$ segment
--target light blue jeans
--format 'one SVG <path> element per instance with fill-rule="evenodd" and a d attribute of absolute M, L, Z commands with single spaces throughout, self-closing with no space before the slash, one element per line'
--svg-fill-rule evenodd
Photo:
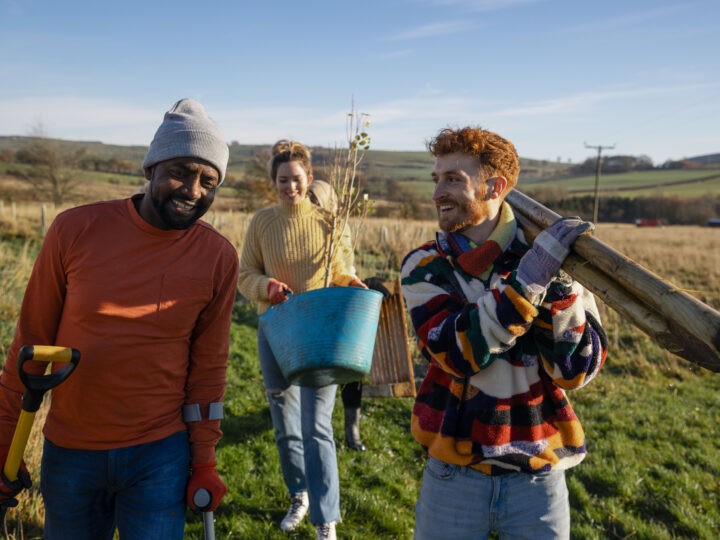
<path fill-rule="evenodd" d="M 568 539 L 570 531 L 570 518 L 569 503 L 564 471 L 553 471 L 538 474 L 512 473 L 496 476 L 490 476 L 470 468 L 445 463 L 429 456 L 425 469 L 419 497 L 415 510 L 415 540 L 469 540 L 486 539 L 491 531 L 496 530 L 502 539 Z"/>
<path fill-rule="evenodd" d="M 189 474 L 190 458 L 187 432 L 182 431 L 159 441 L 109 450 L 83 450 L 62 448 L 45 439 L 41 467 L 41 490 L 45 507 L 44 539 L 49 540 L 111 540 L 116 526 L 123 540 L 144 540 L 152 538 L 172 540 L 183 540 L 186 507 L 185 494 Z"/>
<path fill-rule="evenodd" d="M 263 331 L 258 329 L 259 358 L 275 436 L 284 481 L 290 494 L 294 495 L 304 491 L 308 492 L 310 507 L 310 519 L 313 524 L 321 524 L 340 520 L 339 481 L 336 451 L 331 420 L 334 407 L 337 385 L 333 385 L 317 388 L 290 385 L 284 377 L 271 350 Z"/>

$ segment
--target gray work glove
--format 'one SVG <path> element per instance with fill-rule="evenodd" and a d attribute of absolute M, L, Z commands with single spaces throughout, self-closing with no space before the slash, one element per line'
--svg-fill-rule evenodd
<path fill-rule="evenodd" d="M 581 234 L 594 229 L 594 225 L 578 218 L 562 218 L 541 232 L 536 238 L 531 249 L 523 255 L 518 266 L 516 276 L 519 282 L 523 285 L 526 295 L 531 302 L 537 303 L 538 298 L 542 298 L 548 286 L 559 270 L 569 251 L 570 246 Z"/>

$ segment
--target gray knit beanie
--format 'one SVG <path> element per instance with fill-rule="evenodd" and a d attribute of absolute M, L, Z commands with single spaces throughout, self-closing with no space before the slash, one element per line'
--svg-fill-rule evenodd
<path fill-rule="evenodd" d="M 220 184 L 224 181 L 229 157 L 229 148 L 216 123 L 209 117 L 200 103 L 191 99 L 180 99 L 164 116 L 164 120 L 156 132 L 142 166 L 145 169 L 165 160 L 182 157 L 193 157 L 202 159 L 213 165 L 220 173 Z"/>

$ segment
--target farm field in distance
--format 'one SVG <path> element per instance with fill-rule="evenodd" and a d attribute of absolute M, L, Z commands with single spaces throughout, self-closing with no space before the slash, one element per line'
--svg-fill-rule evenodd
<path fill-rule="evenodd" d="M 587 433 L 589 454 L 584 462 L 567 473 L 572 512 L 572 539 L 639 538 L 661 539 L 690 538 L 715 539 L 720 531 L 720 376 L 666 352 L 608 308 L 600 306 L 609 341 L 609 357 L 598 378 L 587 387 L 569 395 Z M 252 306 L 237 304 L 233 324 L 224 436 L 219 448 L 220 472 L 231 490 L 216 513 L 217 538 L 286 538 L 277 526 L 287 505 L 262 386 L 254 340 L 256 320 Z M 343 522 L 338 529 L 340 536 L 359 539 L 412 538 L 413 508 L 419 486 L 423 460 L 422 451 L 409 433 L 410 398 L 369 398 L 364 401 L 363 437 L 369 449 L 364 454 L 346 451 L 342 438 L 342 405 L 338 399 L 333 420 L 339 452 Z M 716 309 L 720 309 L 720 229 L 693 226 L 652 228 L 600 223 L 595 233 L 600 239 Z M 39 203 L 3 203 L 0 216 L 0 354 L 4 358 L 12 334 L 19 304 L 41 237 Z M 394 277 L 405 252 L 432 237 L 436 222 L 368 218 L 357 248 L 356 259 L 361 276 L 379 275 Z M 9 538 L 39 538 L 43 508 L 35 487 L 24 497 L 20 509 L 10 511 Z M 206 217 L 237 246 L 241 245 L 250 214 L 215 209 Z M 37 487 L 39 470 L 39 435 L 36 429 L 26 458 Z M 186 538 L 203 538 L 201 519 L 189 513 Z M 51 220 L 57 212 L 48 205 L 45 219 Z M 22 516 L 22 536 L 12 518 Z M 422 360 L 415 358 L 417 375 L 423 371 Z M 312 534 L 307 523 L 299 534 Z"/>
<path fill-rule="evenodd" d="M 588 459 L 568 473 L 572 512 L 572 538 L 587 539 L 623 538 L 716 538 L 720 532 L 720 376 L 668 353 L 606 306 L 600 305 L 609 341 L 609 357 L 601 374 L 587 387 L 569 395 L 588 435 Z M 232 326 L 224 437 L 219 447 L 220 471 L 231 490 L 216 514 L 218 538 L 286 538 L 277 527 L 287 505 L 258 365 L 255 337 L 256 318 L 252 307 L 238 302 Z M 334 425 L 340 455 L 342 521 L 339 536 L 359 539 L 412 538 L 413 511 L 422 471 L 423 454 L 409 432 L 410 398 L 369 398 L 364 401 L 363 436 L 369 450 L 361 455 L 342 449 L 342 403 L 335 405 Z M 25 285 L 42 237 L 41 215 L 46 228 L 60 209 L 101 199 L 128 197 L 146 184 L 141 175 L 80 170 L 73 173 L 81 188 L 73 200 L 56 209 L 52 204 L 36 202 L 37 195 L 9 171 L 29 166 L 0 161 L 0 357 L 5 358 Z M 720 311 L 720 229 L 695 226 L 645 228 L 600 221 L 595 236 L 713 308 Z M 436 228 L 433 208 L 420 209 L 425 219 L 367 218 L 356 248 L 356 264 L 361 276 L 395 277 L 406 252 L 432 237 Z M 720 195 L 718 179 L 678 184 L 720 173 L 720 168 L 700 170 L 659 170 L 601 177 L 601 195 L 629 197 L 663 194 L 710 199 Z M 425 152 L 370 152 L 367 157 L 365 173 L 372 182 L 391 182 L 428 204 L 433 188 L 430 176 L 433 160 Z M 251 213 L 239 211 L 245 195 L 230 180 L 219 191 L 212 209 L 205 217 L 240 249 Z M 594 177 L 559 178 L 568 169 L 565 165 L 523 159 L 523 168 L 532 171 L 533 177 L 521 177 L 518 188 L 531 196 L 534 188 L 561 192 L 594 189 Z M 24 496 L 20 509 L 11 511 L 8 527 L 8 538 L 41 538 L 43 507 L 36 487 Z M 231 173 L 241 180 L 258 148 L 231 146 Z M 91 147 L 107 159 L 114 157 L 140 163 L 145 149 L 102 145 Z M 38 485 L 40 436 L 36 428 L 26 459 Z M 186 538 L 203 538 L 200 517 L 189 514 Z M 415 352 L 416 376 L 422 373 L 425 365 Z M 378 206 L 398 203 L 379 199 Z M 311 534 L 309 524 L 300 534 Z M 78 149 L 70 142 L 67 151 Z"/>
<path fill-rule="evenodd" d="M 602 171 L 599 188 L 601 197 L 612 196 L 628 197 L 675 196 L 685 198 L 712 197 L 720 195 L 720 166 L 715 160 L 703 163 L 700 169 L 657 169 L 627 173 L 612 174 Z M 365 154 L 360 174 L 364 179 L 362 188 L 374 193 L 385 193 L 385 183 L 395 182 L 402 192 L 413 194 L 429 201 L 433 187 L 430 177 L 434 158 L 426 151 L 388 151 L 371 149 Z M 115 160 L 131 167 L 136 164 L 135 174 L 119 172 L 77 171 L 78 178 L 89 186 L 98 183 L 111 194 L 126 185 L 136 188 L 143 185 L 144 180 L 139 168 L 147 147 L 108 145 L 99 142 L 69 141 L 49 139 L 50 143 L 66 154 L 80 153 L 104 160 Z M 525 158 L 521 156 L 521 171 L 518 189 L 529 194 L 550 190 L 569 196 L 594 194 L 595 174 L 576 176 L 570 174 L 574 164 Z M 14 137 L 0 136 L 0 199 L 34 200 L 35 196 L 7 174 L 14 169 L 26 171 L 27 165 L 8 162 L 9 156 L 32 145 L 37 140 L 32 137 Z M 245 180 L 250 169 L 259 162 L 264 162 L 262 157 L 269 147 L 261 145 L 244 145 L 232 143 L 230 147 L 230 159 L 227 184 L 221 191 L 222 199 L 229 202 L 240 193 L 232 180 Z M 333 151 L 327 148 L 313 147 L 316 176 L 322 178 L 324 165 L 331 161 Z M 400 194 L 391 192 L 378 198 Z M 81 200 L 94 200 L 90 195 Z"/>

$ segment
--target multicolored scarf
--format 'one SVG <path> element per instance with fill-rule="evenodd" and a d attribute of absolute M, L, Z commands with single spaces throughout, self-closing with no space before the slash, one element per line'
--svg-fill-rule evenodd
<path fill-rule="evenodd" d="M 501 207 L 499 219 L 497 225 L 485 242 L 479 246 L 461 233 L 451 233 L 441 232 L 437 234 L 436 239 L 438 246 L 446 256 L 450 256 L 461 270 L 474 277 L 481 279 L 487 279 L 493 271 L 493 263 L 509 246 L 515 237 L 517 230 L 517 224 L 513 213 L 508 203 L 504 202 Z"/>

